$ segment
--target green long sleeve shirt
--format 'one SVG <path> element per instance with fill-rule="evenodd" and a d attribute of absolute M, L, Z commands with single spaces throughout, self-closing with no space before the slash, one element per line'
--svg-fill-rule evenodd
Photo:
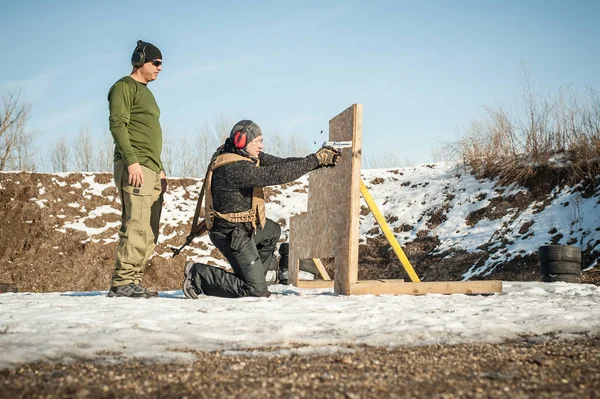
<path fill-rule="evenodd" d="M 160 157 L 162 149 L 162 131 L 159 121 L 160 111 L 154 96 L 147 86 L 128 76 L 118 80 L 110 89 L 108 94 L 109 108 L 109 127 L 115 143 L 114 162 L 125 160 L 128 166 L 136 162 L 156 172 L 163 170 L 163 165 Z"/>

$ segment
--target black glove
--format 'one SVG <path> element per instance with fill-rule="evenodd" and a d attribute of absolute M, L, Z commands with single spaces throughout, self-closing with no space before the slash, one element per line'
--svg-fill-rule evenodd
<path fill-rule="evenodd" d="M 320 166 L 334 166 L 338 164 L 341 157 L 341 151 L 332 147 L 323 147 L 318 150 L 315 154 Z"/>
<path fill-rule="evenodd" d="M 161 178 L 161 194 L 164 194 L 167 190 L 168 186 L 167 179 L 165 178 Z"/>

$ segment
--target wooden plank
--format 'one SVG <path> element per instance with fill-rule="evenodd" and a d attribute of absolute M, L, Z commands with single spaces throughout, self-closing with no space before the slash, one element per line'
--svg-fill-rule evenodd
<path fill-rule="evenodd" d="M 300 288 L 309 288 L 313 289 L 318 288 L 333 288 L 334 284 L 334 280 L 298 280 L 296 284 L 294 285 Z"/>
<path fill-rule="evenodd" d="M 331 279 L 323 264 L 320 259 L 316 258 L 314 258 L 312 259 L 316 266 L 323 280 L 331 280 Z"/>
<path fill-rule="evenodd" d="M 351 285 L 350 295 L 359 295 L 370 294 L 375 295 L 390 294 L 395 295 L 399 294 L 420 295 L 429 293 L 444 294 L 455 294 L 459 293 L 468 294 L 482 294 L 487 293 L 502 292 L 502 281 L 496 280 L 456 282 L 402 282 L 398 280 L 363 280 Z"/>

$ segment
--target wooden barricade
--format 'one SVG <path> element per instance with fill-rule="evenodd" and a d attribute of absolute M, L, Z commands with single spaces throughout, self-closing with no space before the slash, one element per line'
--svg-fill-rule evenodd
<path fill-rule="evenodd" d="M 430 282 L 421 282 L 396 240 L 370 195 L 360 176 L 362 147 L 362 104 L 354 104 L 332 119 L 329 124 L 329 141 L 352 141 L 352 147 L 344 149 L 340 163 L 335 168 L 323 168 L 311 173 L 309 180 L 307 212 L 290 218 L 290 247 L 288 277 L 289 282 L 299 287 L 310 288 L 326 288 L 332 285 L 331 280 L 299 280 L 298 276 L 300 259 L 318 259 L 334 258 L 334 291 L 341 295 L 380 294 L 406 294 L 419 295 L 429 293 L 452 294 L 456 293 L 475 294 L 484 294 L 502 291 L 502 281 Z M 360 198 L 361 193 L 410 278 L 411 282 L 400 280 L 378 280 L 358 281 L 358 254 Z M 319 270 L 323 278 L 328 272 Z"/>

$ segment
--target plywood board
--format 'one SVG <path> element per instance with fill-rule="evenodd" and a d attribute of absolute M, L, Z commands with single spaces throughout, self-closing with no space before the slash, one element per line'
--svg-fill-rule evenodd
<path fill-rule="evenodd" d="M 454 282 L 421 282 L 417 283 L 409 282 L 403 282 L 399 280 L 362 280 L 351 285 L 350 295 L 358 295 L 371 294 L 375 295 L 390 294 L 395 295 L 400 294 L 421 295 L 429 293 L 446 294 L 455 294 L 459 293 L 468 294 L 481 294 L 498 292 L 502 292 L 502 281 L 497 280 Z"/>
<path fill-rule="evenodd" d="M 360 199 L 360 170 L 362 147 L 362 104 L 354 104 L 332 119 L 329 124 L 329 141 L 353 141 L 352 148 L 343 149 L 341 162 L 335 167 L 319 169 L 310 173 L 308 195 L 307 212 L 290 218 L 290 247 L 289 264 L 294 266 L 289 268 L 289 282 L 297 286 L 298 281 L 298 260 L 313 258 L 334 258 L 335 282 L 335 291 L 341 294 L 350 295 L 350 284 L 357 282 L 358 270 L 358 246 Z"/>

